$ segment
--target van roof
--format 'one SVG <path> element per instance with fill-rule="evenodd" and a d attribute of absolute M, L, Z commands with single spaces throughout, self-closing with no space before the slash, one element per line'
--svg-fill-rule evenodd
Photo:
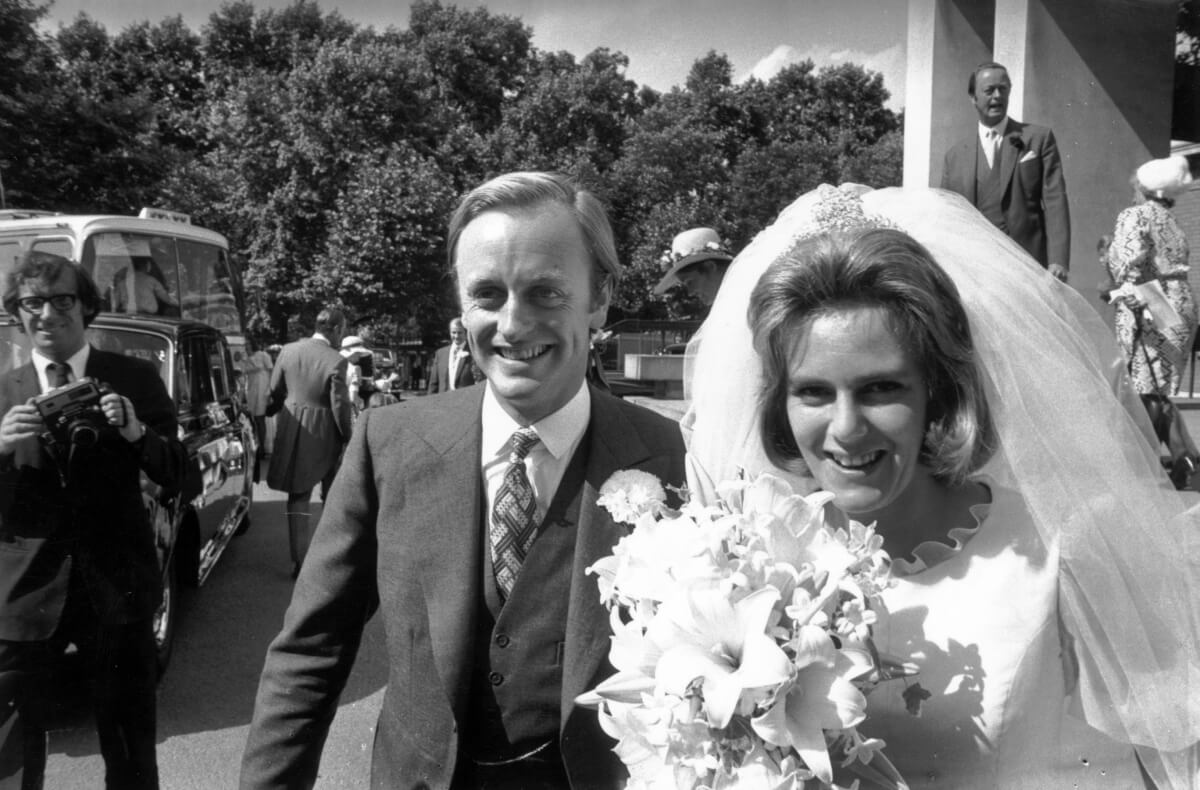
<path fill-rule="evenodd" d="M 68 230 L 77 236 L 103 231 L 161 233 L 214 244 L 228 250 L 228 241 L 220 233 L 190 224 L 160 219 L 150 219 L 128 216 L 110 215 L 55 214 L 46 212 L 11 210 L 0 214 L 0 236 L 22 234 L 32 231 Z M 6 212 L 20 216 L 16 217 L 6 216 Z"/>

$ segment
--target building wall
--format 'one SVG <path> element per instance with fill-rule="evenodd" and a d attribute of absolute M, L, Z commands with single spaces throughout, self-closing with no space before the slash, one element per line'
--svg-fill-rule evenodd
<path fill-rule="evenodd" d="M 942 156 L 955 141 L 973 133 L 978 120 L 965 95 L 965 81 L 972 67 L 990 58 L 1007 65 L 1014 85 L 1009 114 L 1018 120 L 1051 126 L 1062 151 L 1072 222 L 1071 284 L 1092 299 L 1104 273 L 1094 251 L 1100 234 L 1111 234 L 1116 214 L 1131 202 L 1129 179 L 1134 167 L 1150 158 L 1167 155 L 1170 144 L 1175 4 L 1169 0 L 956 0 L 910 0 L 909 54 L 916 45 L 933 52 L 924 71 L 909 66 L 907 94 L 928 96 L 928 103 L 915 107 L 921 117 L 913 119 L 913 108 L 906 108 L 906 123 L 914 125 L 914 134 L 905 136 L 905 184 L 939 185 Z M 961 84 L 957 98 L 944 92 L 947 80 Z M 995 15 L 991 41 L 986 41 L 987 27 L 979 21 Z M 956 45 L 945 38 L 957 39 L 958 57 L 949 55 Z M 980 42 L 988 48 L 979 56 Z"/>

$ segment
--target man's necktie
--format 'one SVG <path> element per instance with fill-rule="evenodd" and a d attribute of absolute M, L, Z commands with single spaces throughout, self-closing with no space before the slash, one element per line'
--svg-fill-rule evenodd
<path fill-rule="evenodd" d="M 994 169 L 999 165 L 999 153 L 1000 137 L 999 133 L 996 129 L 992 129 L 988 133 L 990 158 L 989 156 L 989 166 Z"/>
<path fill-rule="evenodd" d="M 509 595 L 526 554 L 532 543 L 536 527 L 536 507 L 533 490 L 526 472 L 524 460 L 538 440 L 537 434 L 530 428 L 516 431 L 510 439 L 513 448 L 505 473 L 494 503 L 490 536 L 493 549 L 494 570 L 497 583 L 505 598 Z"/>
<path fill-rule="evenodd" d="M 70 383 L 71 370 L 70 363 L 51 363 L 47 365 L 48 380 L 51 386 L 55 388 L 64 386 Z"/>

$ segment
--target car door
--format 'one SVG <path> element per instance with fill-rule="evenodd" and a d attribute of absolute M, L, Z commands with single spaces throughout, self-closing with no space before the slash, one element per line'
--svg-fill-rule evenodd
<path fill-rule="evenodd" d="M 222 338 L 217 333 L 189 335 L 181 343 L 181 365 L 186 372 L 180 383 L 187 388 L 188 410 L 184 433 L 189 452 L 196 458 L 201 480 L 200 493 L 191 500 L 197 519 L 200 546 L 199 583 L 203 582 L 245 515 L 248 507 L 247 450 L 245 423 L 236 396 L 236 388 L 229 352 Z"/>

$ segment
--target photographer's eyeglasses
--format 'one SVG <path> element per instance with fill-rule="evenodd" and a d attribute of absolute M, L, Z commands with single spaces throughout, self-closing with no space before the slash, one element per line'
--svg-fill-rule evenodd
<path fill-rule="evenodd" d="M 24 297 L 17 300 L 19 306 L 28 313 L 35 314 L 41 313 L 47 301 L 57 312 L 65 312 L 71 310 L 76 304 L 79 298 L 74 294 L 56 294 L 47 297 L 35 296 Z"/>

